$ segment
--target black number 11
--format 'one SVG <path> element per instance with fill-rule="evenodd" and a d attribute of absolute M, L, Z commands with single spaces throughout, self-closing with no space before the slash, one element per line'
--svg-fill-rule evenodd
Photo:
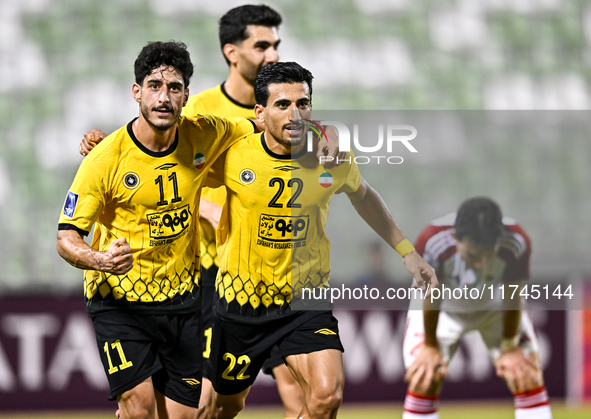
<path fill-rule="evenodd" d="M 170 203 L 174 203 L 182 201 L 182 198 L 178 194 L 178 186 L 177 181 L 176 172 L 173 172 L 167 179 L 173 183 L 174 197 Z M 164 199 L 164 193 L 163 178 L 161 174 L 156 180 L 155 178 L 155 182 L 159 187 L 160 195 L 160 199 L 157 203 L 157 206 L 167 205 L 168 201 Z"/>

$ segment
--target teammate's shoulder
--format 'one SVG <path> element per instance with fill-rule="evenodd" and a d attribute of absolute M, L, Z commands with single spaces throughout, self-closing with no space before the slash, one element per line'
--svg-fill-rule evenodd
<path fill-rule="evenodd" d="M 211 91 L 215 89 L 215 86 L 214 88 L 206 90 L 191 96 L 189 98 L 186 105 L 184 107 L 182 113 L 183 115 L 194 116 L 199 114 L 208 113 L 210 112 L 208 103 L 214 98 Z"/>
<path fill-rule="evenodd" d="M 223 95 L 220 84 L 213 87 L 202 91 L 194 95 L 190 96 L 187 105 L 192 104 L 196 104 L 208 99 L 209 99 Z"/>
<path fill-rule="evenodd" d="M 203 129 L 207 127 L 212 127 L 224 123 L 224 118 L 219 117 L 211 114 L 204 114 L 196 113 L 198 114 L 186 115 L 182 115 L 179 120 L 179 127 L 185 129 L 196 128 Z"/>
<path fill-rule="evenodd" d="M 500 241 L 500 247 L 506 249 L 513 254 L 515 258 L 519 258 L 525 253 L 531 251 L 531 245 L 530 238 L 520 224 L 515 219 L 508 217 L 503 217 L 503 223 L 504 229 Z"/>
<path fill-rule="evenodd" d="M 228 151 L 229 153 L 234 154 L 239 153 L 252 155 L 256 154 L 260 154 L 264 150 L 261 141 L 261 133 L 251 133 L 246 135 L 239 141 L 234 144 Z"/>

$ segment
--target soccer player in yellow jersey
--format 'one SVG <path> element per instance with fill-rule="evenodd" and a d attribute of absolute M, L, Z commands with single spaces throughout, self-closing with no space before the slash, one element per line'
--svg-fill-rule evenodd
<path fill-rule="evenodd" d="M 221 49 L 229 68 L 229 73 L 225 82 L 215 87 L 189 97 L 187 104 L 183 109 L 183 114 L 189 116 L 209 114 L 225 117 L 237 117 L 254 118 L 254 79 L 262 67 L 278 60 L 278 48 L 280 41 L 277 29 L 283 20 L 276 11 L 265 5 L 243 5 L 230 10 L 219 21 L 219 37 Z M 211 352 L 211 328 L 213 321 L 212 306 L 215 280 L 219 264 L 215 240 L 215 231 L 226 195 L 224 187 L 215 189 L 203 188 L 200 207 L 201 271 L 203 343 L 203 357 L 208 358 Z M 294 418 L 303 406 L 303 392 L 284 363 L 279 351 L 275 348 L 263 368 L 265 373 L 273 375 L 276 380 L 280 396 L 285 408 L 285 418 Z M 107 135 L 98 130 L 93 130 L 86 133 L 80 152 L 85 156 L 99 140 Z M 205 370 L 202 388 L 202 400 L 207 400 L 211 386 Z"/>
<path fill-rule="evenodd" d="M 291 308 L 292 286 L 297 283 L 302 287 L 327 287 L 330 273 L 329 241 L 324 232 L 330 199 L 336 193 L 346 193 L 359 214 L 389 245 L 400 252 L 407 267 L 420 284 L 437 285 L 435 273 L 405 238 L 379 195 L 361 176 L 354 161 L 328 170 L 319 165 L 317 156 L 305 150 L 306 129 L 302 121 L 311 117 L 312 74 L 297 63 L 273 63 L 260 70 L 255 83 L 255 112 L 258 120 L 266 125 L 264 133 L 250 136 L 230 148 L 213 166 L 207 182 L 226 185 L 227 199 L 217 232 L 221 263 L 216 283 L 212 348 L 208 366 L 214 390 L 210 405 L 213 418 L 233 418 L 241 411 L 250 387 L 275 344 L 304 392 L 305 403 L 298 417 L 334 418 L 342 401 L 344 378 L 341 344 L 336 320 L 330 311 L 296 311 Z"/>
<path fill-rule="evenodd" d="M 200 190 L 210 166 L 222 152 L 245 135 L 254 132 L 252 123 L 240 117 L 233 120 L 209 116 L 181 117 L 181 110 L 189 98 L 188 87 L 193 68 L 185 43 L 156 42 L 145 45 L 135 61 L 135 82 L 132 89 L 134 98 L 139 105 L 139 117 L 104 139 L 82 163 L 69 191 L 59 220 L 57 246 L 59 254 L 72 265 L 85 270 L 84 289 L 87 312 L 93 321 L 99 352 L 110 386 L 109 398 L 118 400 L 122 418 L 196 418 L 205 412 L 199 406 L 202 354 L 198 349 L 200 342 L 199 254 L 197 224 Z M 95 228 L 91 247 L 81 238 L 89 233 L 94 224 Z"/>
<path fill-rule="evenodd" d="M 222 84 L 192 96 L 183 111 L 184 115 L 211 114 L 227 117 L 234 116 L 254 118 L 254 79 L 262 67 L 278 60 L 278 47 L 280 42 L 278 28 L 282 21 L 281 17 L 276 11 L 265 5 L 243 5 L 230 10 L 219 20 L 219 39 L 223 55 L 229 67 L 228 77 Z M 202 280 L 201 286 L 203 299 L 202 312 L 204 358 L 209 358 L 211 351 L 211 342 L 213 318 L 212 307 L 214 292 L 214 285 L 219 265 L 219 259 L 216 248 L 215 230 L 226 196 L 225 187 L 214 189 L 205 187 L 202 193 L 200 219 Z M 295 418 L 303 404 L 303 392 L 287 368 L 276 348 L 265 364 L 264 371 L 273 375 L 276 380 L 280 396 L 285 407 L 284 417 Z M 208 372 L 204 370 L 204 377 L 202 391 L 202 400 L 207 400 L 212 385 L 207 378 Z"/>

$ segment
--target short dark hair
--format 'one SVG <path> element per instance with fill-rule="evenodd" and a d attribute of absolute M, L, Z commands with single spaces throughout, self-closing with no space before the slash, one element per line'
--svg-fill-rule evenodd
<path fill-rule="evenodd" d="M 170 42 L 150 42 L 140 51 L 134 64 L 135 80 L 137 84 L 142 85 L 144 79 L 154 71 L 162 66 L 172 67 L 182 75 L 185 86 L 187 88 L 194 70 L 186 44 L 182 42 L 168 41 Z"/>
<path fill-rule="evenodd" d="M 310 94 L 310 101 L 312 96 L 312 83 L 313 77 L 310 71 L 306 69 L 294 62 L 279 62 L 269 64 L 263 67 L 255 79 L 254 88 L 254 92 L 256 104 L 267 106 L 269 91 L 268 87 L 270 84 L 283 83 L 287 83 L 291 84 L 298 83 L 305 83 L 308 85 Z"/>
<path fill-rule="evenodd" d="M 503 231 L 502 213 L 498 204 L 489 198 L 485 197 L 475 197 L 467 200 L 462 203 L 457 213 L 455 224 L 455 232 L 456 238 L 459 242 L 465 237 L 471 240 L 472 244 L 485 248 L 490 249 L 495 247 Z"/>
<path fill-rule="evenodd" d="M 271 27 L 278 27 L 282 22 L 281 15 L 271 8 L 263 4 L 259 5 L 245 5 L 234 8 L 230 10 L 223 16 L 219 19 L 219 35 L 220 45 L 222 49 L 227 44 L 236 44 L 248 38 L 246 31 L 248 25 L 257 25 Z M 224 56 L 225 60 L 229 64 L 228 59 Z"/>

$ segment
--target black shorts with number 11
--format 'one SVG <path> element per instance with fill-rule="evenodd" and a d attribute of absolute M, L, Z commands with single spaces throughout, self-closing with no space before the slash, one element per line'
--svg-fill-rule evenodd
<path fill-rule="evenodd" d="M 172 315 L 139 315 L 126 312 L 109 312 L 92 319 L 100 356 L 110 387 L 109 400 L 116 400 L 118 395 L 134 387 L 151 376 L 154 388 L 170 399 L 187 406 L 197 407 L 201 393 L 202 363 L 200 314 L 197 310 L 191 313 Z"/>

